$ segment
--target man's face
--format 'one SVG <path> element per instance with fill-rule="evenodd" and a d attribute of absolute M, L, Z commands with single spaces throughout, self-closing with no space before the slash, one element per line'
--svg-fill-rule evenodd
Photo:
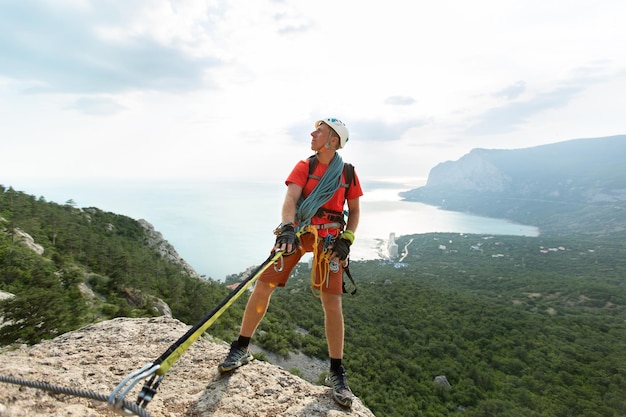
<path fill-rule="evenodd" d="M 320 123 L 318 127 L 311 133 L 312 138 L 311 143 L 311 150 L 316 151 L 322 149 L 329 139 L 329 136 L 331 131 L 329 126 L 324 123 Z"/>

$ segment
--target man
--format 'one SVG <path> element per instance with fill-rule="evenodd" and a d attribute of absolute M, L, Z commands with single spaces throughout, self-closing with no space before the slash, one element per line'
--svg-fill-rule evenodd
<path fill-rule="evenodd" d="M 359 180 L 351 165 L 344 164 L 352 169 L 348 172 L 337 151 L 345 146 L 349 138 L 348 131 L 344 123 L 334 117 L 316 121 L 310 148 L 316 153 L 311 158 L 298 162 L 286 180 L 287 190 L 282 209 L 282 222 L 275 231 L 277 237 L 273 251 L 283 251 L 283 257 L 274 268 L 270 267 L 260 276 L 248 301 L 242 321 L 239 338 L 233 342 L 227 358 L 218 367 L 219 373 L 226 373 L 250 362 L 253 358 L 248 349 L 250 340 L 267 310 L 272 292 L 276 287 L 285 285 L 292 270 L 306 252 L 314 252 L 314 265 L 312 273 L 312 287 L 314 294 L 319 295 L 322 303 L 325 320 L 325 330 L 330 360 L 330 371 L 325 382 L 332 387 L 334 401 L 345 407 L 352 407 L 353 395 L 347 383 L 345 369 L 342 364 L 344 345 L 344 324 L 342 308 L 343 272 L 359 221 L 360 209 L 359 199 L 363 194 Z M 347 221 L 344 215 L 346 201 L 348 210 Z"/>

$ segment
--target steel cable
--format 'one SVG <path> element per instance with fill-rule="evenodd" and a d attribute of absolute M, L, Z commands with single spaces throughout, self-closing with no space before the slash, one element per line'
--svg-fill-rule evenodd
<path fill-rule="evenodd" d="M 55 393 L 65 394 L 69 395 L 82 397 L 104 402 L 108 402 L 108 395 L 99 394 L 93 391 L 71 388 L 52 385 L 46 382 L 30 381 L 18 378 L 4 376 L 0 375 L 0 382 L 4 382 L 49 391 Z M 144 408 L 140 407 L 136 404 L 123 400 L 121 406 L 122 408 L 130 411 L 136 415 L 143 417 L 152 417 Z"/>

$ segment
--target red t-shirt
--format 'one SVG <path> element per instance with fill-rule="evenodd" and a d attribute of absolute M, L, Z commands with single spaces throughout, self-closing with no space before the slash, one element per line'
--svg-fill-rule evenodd
<path fill-rule="evenodd" d="M 344 187 L 340 187 L 330 200 L 321 207 L 337 212 L 343 212 L 345 201 L 360 197 L 364 195 L 357 175 L 355 171 L 353 181 L 347 191 L 347 195 Z M 320 180 L 309 178 L 309 159 L 298 162 L 285 181 L 286 185 L 293 183 L 297 184 L 303 188 L 303 197 L 305 198 L 309 196 Z M 318 161 L 312 175 L 321 178 L 329 166 Z M 326 219 L 315 216 L 311 220 L 311 224 L 323 224 L 332 222 Z M 345 175 L 342 172 L 342 183 L 346 183 Z M 320 230 L 320 235 L 323 236 L 327 235 L 324 230 Z"/>

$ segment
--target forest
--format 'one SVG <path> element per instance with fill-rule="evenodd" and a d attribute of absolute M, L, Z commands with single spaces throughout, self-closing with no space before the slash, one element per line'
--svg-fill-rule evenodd
<path fill-rule="evenodd" d="M 626 285 L 626 237 L 623 231 L 601 236 L 523 237 L 432 233 L 399 237 L 398 245 L 407 254 L 401 262 L 394 260 L 352 262 L 350 268 L 357 282 L 357 294 L 343 296 L 346 331 L 345 363 L 351 388 L 377 416 L 474 416 L 616 417 L 626 415 Z M 243 274 L 233 274 L 226 283 L 192 278 L 147 247 L 143 230 L 134 219 L 93 208 L 78 209 L 71 201 L 61 205 L 0 186 L 0 290 L 15 295 L 0 302 L 5 324 L 0 329 L 0 344 L 36 343 L 90 323 L 119 316 L 142 317 L 159 314 L 155 308 L 158 299 L 167 302 L 175 318 L 193 325 L 229 293 L 225 284 L 241 279 Z M 327 359 L 321 306 L 311 292 L 308 266 L 300 263 L 286 287 L 275 292 L 270 309 L 254 340 L 266 350 L 285 356 L 298 351 L 319 359 Z M 236 337 L 245 300 L 243 296 L 208 331 L 212 336 L 228 341 Z M 20 244 L 18 230 L 28 233 L 44 250 L 43 256 Z"/>

